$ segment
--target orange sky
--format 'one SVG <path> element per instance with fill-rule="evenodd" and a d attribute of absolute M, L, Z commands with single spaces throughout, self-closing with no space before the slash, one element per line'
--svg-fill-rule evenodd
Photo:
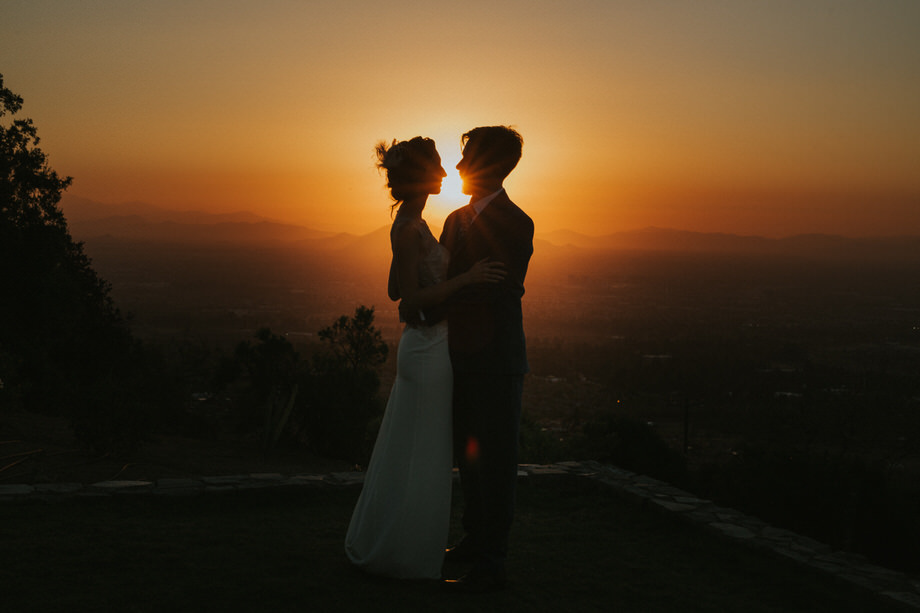
<path fill-rule="evenodd" d="M 427 215 L 434 227 L 462 201 L 453 167 L 459 157 L 459 134 L 476 125 L 511 124 L 525 136 L 524 159 L 505 185 L 514 200 L 532 214 L 539 232 L 565 228 L 594 235 L 646 226 L 780 236 L 809 232 L 867 235 L 918 233 L 920 218 L 920 3 L 913 0 L 697 1 L 612 0 L 423 2 L 165 1 L 161 2 L 8 0 L 0 4 L 0 70 L 8 87 L 25 98 L 24 116 L 33 117 L 53 168 L 75 179 L 69 193 L 109 203 L 144 201 L 168 208 L 228 211 L 244 210 L 321 229 L 364 233 L 388 223 L 388 198 L 372 160 L 376 140 L 427 135 L 436 139 L 450 175 L 443 196 L 431 201 Z"/>

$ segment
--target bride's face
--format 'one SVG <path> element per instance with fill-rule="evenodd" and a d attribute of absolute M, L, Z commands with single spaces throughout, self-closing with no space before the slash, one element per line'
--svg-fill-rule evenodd
<path fill-rule="evenodd" d="M 431 164 L 427 170 L 424 182 L 424 186 L 426 194 L 438 194 L 441 192 L 442 182 L 447 175 L 445 170 L 442 165 L 439 156 L 436 159 L 432 160 Z"/>

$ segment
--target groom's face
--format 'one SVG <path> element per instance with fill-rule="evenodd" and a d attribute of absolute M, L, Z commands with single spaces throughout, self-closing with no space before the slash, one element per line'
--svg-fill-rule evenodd
<path fill-rule="evenodd" d="M 464 152 L 463 156 L 456 166 L 457 170 L 462 182 L 461 187 L 461 192 L 466 195 L 470 195 L 471 191 L 468 179 L 467 169 L 469 165 L 469 161 Z"/>
<path fill-rule="evenodd" d="M 487 182 L 488 169 L 483 167 L 482 160 L 482 156 L 478 154 L 476 142 L 471 140 L 467 142 L 462 151 L 462 157 L 456 166 L 462 182 L 462 194 L 471 195 L 479 191 L 477 188 Z"/>

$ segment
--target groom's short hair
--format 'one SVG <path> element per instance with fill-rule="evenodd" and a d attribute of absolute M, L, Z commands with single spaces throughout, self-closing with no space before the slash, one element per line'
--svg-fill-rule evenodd
<path fill-rule="evenodd" d="M 522 155 L 523 138 L 515 129 L 505 126 L 487 126 L 474 128 L 461 136 L 461 145 L 465 151 L 468 146 L 472 148 L 471 152 L 475 154 L 476 166 L 502 179 L 508 176 L 518 163 Z"/>

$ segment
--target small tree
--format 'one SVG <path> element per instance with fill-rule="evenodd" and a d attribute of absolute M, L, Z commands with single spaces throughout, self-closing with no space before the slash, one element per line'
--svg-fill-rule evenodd
<path fill-rule="evenodd" d="M 263 450 L 267 452 L 274 447 L 286 426 L 298 395 L 299 387 L 298 381 L 302 370 L 300 357 L 292 345 L 286 338 L 273 334 L 267 327 L 258 331 L 256 335 L 259 343 L 254 345 L 246 341 L 237 345 L 236 358 L 249 374 L 253 403 L 261 414 Z"/>
<path fill-rule="evenodd" d="M 382 410 L 379 394 L 380 381 L 377 369 L 387 359 L 388 347 L 379 331 L 374 326 L 374 309 L 359 305 L 353 317 L 341 316 L 333 324 L 319 332 L 320 338 L 327 343 L 327 350 L 314 356 L 311 369 L 310 392 L 305 398 L 301 408 L 303 415 L 303 429 L 312 447 L 321 454 L 365 463 L 370 452 L 368 425 Z"/>
<path fill-rule="evenodd" d="M 344 315 L 338 318 L 333 325 L 319 330 L 319 338 L 329 342 L 331 350 L 355 371 L 366 369 L 373 370 L 385 362 L 388 354 L 388 346 L 383 340 L 380 331 L 374 327 L 374 307 L 369 308 L 362 305 L 356 308 L 354 317 L 350 318 Z"/>
<path fill-rule="evenodd" d="M 302 360 L 289 341 L 265 328 L 256 333 L 257 343 L 243 342 L 237 346 L 233 360 L 225 362 L 218 378 L 221 387 L 243 378 L 239 400 L 240 426 L 246 431 L 259 431 L 266 451 L 270 451 L 283 435 L 306 446 L 318 454 L 364 463 L 369 451 L 368 425 L 382 412 L 378 395 L 380 384 L 377 368 L 387 359 L 388 347 L 373 324 L 375 310 L 360 305 L 353 317 L 341 316 L 330 326 L 318 332 L 324 346 L 308 361 Z"/>

